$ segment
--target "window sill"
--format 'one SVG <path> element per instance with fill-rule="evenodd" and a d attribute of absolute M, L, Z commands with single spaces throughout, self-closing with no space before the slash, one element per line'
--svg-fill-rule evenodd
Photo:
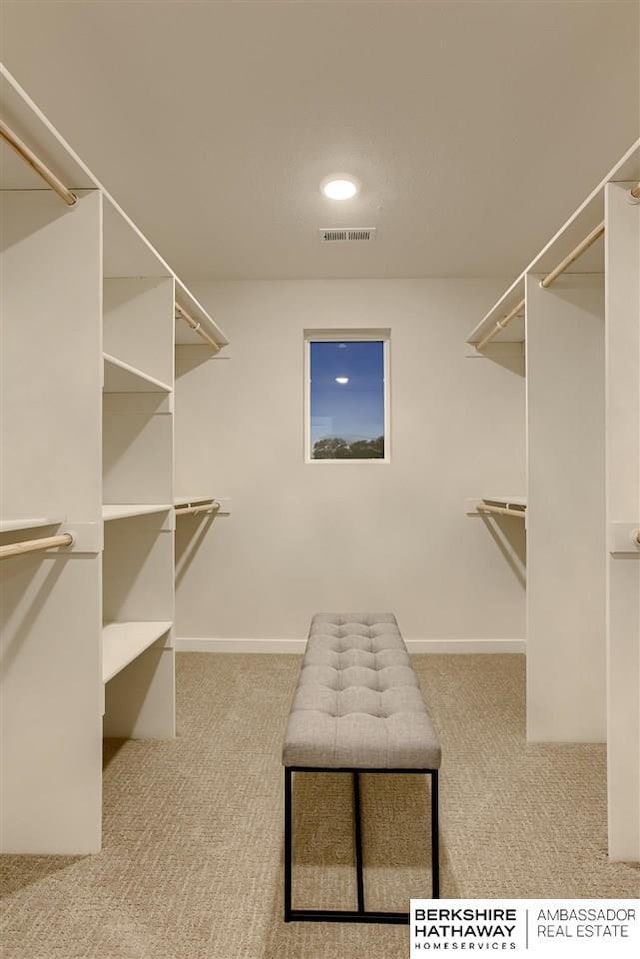
<path fill-rule="evenodd" d="M 340 458 L 336 459 L 324 458 L 313 459 L 306 456 L 305 461 L 305 465 L 314 465 L 319 464 L 338 465 L 390 465 L 391 461 L 389 458 L 378 458 L 362 459 Z"/>

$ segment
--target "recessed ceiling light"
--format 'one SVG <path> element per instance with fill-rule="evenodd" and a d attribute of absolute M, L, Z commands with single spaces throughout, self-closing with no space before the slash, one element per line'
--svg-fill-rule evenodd
<path fill-rule="evenodd" d="M 359 191 L 359 184 L 356 179 L 346 174 L 334 174 L 322 180 L 321 187 L 321 191 L 327 198 L 335 200 L 345 200 L 354 197 Z"/>
<path fill-rule="evenodd" d="M 336 382 L 341 385 L 349 384 L 348 383 L 349 381 L 349 377 L 341 376 L 340 377 L 336 377 Z"/>

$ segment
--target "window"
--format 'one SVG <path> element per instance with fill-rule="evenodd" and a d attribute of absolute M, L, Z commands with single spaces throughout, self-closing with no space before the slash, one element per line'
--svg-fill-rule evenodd
<path fill-rule="evenodd" d="M 306 462 L 389 462 L 388 397 L 388 331 L 324 331 L 306 333 L 306 426 Z"/>

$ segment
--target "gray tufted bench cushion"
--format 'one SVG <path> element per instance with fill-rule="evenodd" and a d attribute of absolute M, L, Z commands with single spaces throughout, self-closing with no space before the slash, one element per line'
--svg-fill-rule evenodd
<path fill-rule="evenodd" d="M 282 763 L 286 766 L 372 769 L 439 769 L 441 753 L 438 737 L 428 714 L 420 688 L 394 615 L 389 613 L 329 613 L 314 615 L 284 742 Z"/>

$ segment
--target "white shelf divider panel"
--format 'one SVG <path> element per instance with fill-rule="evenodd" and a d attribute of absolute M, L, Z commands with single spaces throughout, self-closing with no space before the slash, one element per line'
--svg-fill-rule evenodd
<path fill-rule="evenodd" d="M 102 509 L 103 521 L 105 522 L 146 515 L 165 512 L 169 511 L 172 507 L 167 504 L 115 504 L 113 505 L 105 504 Z"/>
<path fill-rule="evenodd" d="M 527 737 L 529 742 L 606 742 L 605 485 L 605 381 L 604 279 L 599 275 L 565 274 L 549 289 L 540 287 L 540 276 L 527 276 L 528 329 L 527 362 L 528 466 L 527 615 Z"/>
<path fill-rule="evenodd" d="M 102 679 L 104 684 L 110 680 L 157 641 L 171 630 L 173 623 L 166 621 L 158 622 L 130 622 L 106 624 L 103 628 L 102 641 Z"/>
<path fill-rule="evenodd" d="M 18 180 L 15 188 L 0 193 L 2 230 L 0 301 L 2 403 L 0 410 L 3 455 L 0 464 L 5 540 L 29 538 L 27 530 L 64 518 L 65 530 L 76 531 L 84 556 L 78 557 L 70 550 L 31 553 L 3 560 L 0 623 L 0 656 L 4 664 L 0 684 L 2 707 L 0 801 L 3 817 L 0 844 L 2 853 L 56 855 L 95 853 L 101 848 L 100 704 L 103 692 L 100 676 L 101 587 L 100 506 L 101 293 L 101 196 L 97 191 L 80 197 L 72 210 L 50 189 L 21 189 Z M 30 127 L 26 121 L 15 131 L 26 140 Z"/>
<path fill-rule="evenodd" d="M 0 521 L 0 533 L 5 533 L 60 525 L 65 520 L 61 517 L 55 518 L 38 517 L 34 518 L 24 518 L 7 518 Z"/>
<path fill-rule="evenodd" d="M 107 393 L 125 393 L 150 392 L 171 393 L 171 386 L 141 371 L 109 354 L 104 353 L 104 383 L 103 390 Z"/>
<path fill-rule="evenodd" d="M 51 191 L 6 191 L 0 195 L 2 230 L 2 363 L 3 400 L 1 409 L 3 446 L 1 487 L 3 512 L 7 516 L 55 516 L 61 514 L 79 525 L 99 520 L 99 484 L 90 481 L 87 471 L 100 459 L 100 221 L 101 197 L 96 192 L 80 198 L 72 211 Z"/>
<path fill-rule="evenodd" d="M 640 526 L 640 382 L 638 376 L 638 358 L 640 354 L 640 288 L 638 270 L 640 259 L 640 206 L 629 202 L 629 189 L 634 183 L 608 185 L 606 199 L 606 242 L 607 246 L 606 303 L 606 349 L 607 525 L 610 539 L 607 560 L 607 742 L 609 854 L 612 859 L 638 862 L 640 858 L 640 647 L 640 550 L 633 545 L 632 530 Z M 617 529 L 624 531 L 621 543 L 615 543 Z"/>

